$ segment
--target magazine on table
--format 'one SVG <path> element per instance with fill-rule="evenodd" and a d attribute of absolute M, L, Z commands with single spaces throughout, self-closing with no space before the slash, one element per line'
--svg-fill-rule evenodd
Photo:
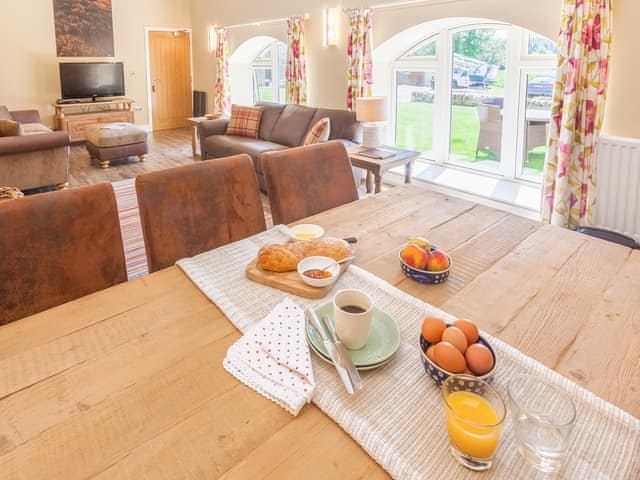
<path fill-rule="evenodd" d="M 375 148 L 369 148 L 358 152 L 358 155 L 380 160 L 384 159 L 389 158 L 399 153 L 397 150 L 393 150 L 380 147 Z"/>

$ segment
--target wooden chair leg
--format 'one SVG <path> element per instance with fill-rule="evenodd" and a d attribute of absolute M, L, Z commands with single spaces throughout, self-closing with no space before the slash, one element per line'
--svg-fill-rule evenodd
<path fill-rule="evenodd" d="M 108 160 L 101 160 L 100 163 L 100 167 L 103 169 L 105 169 L 109 168 L 110 164 L 110 161 Z"/>

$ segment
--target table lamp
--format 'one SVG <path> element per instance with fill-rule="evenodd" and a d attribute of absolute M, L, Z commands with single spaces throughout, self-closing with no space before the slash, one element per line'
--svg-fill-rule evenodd
<path fill-rule="evenodd" d="M 363 131 L 363 139 L 362 146 L 369 148 L 376 148 L 380 146 L 381 142 L 381 133 L 382 127 L 387 120 L 386 103 L 386 97 L 358 97 L 356 100 L 356 120 L 362 123 Z"/>

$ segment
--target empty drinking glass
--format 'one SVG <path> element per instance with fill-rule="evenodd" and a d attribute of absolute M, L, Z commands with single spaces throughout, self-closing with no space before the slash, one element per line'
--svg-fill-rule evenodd
<path fill-rule="evenodd" d="M 575 406 L 567 394 L 545 381 L 535 376 L 526 374 L 518 374 L 508 382 L 508 393 L 518 448 L 523 457 L 537 470 L 548 473 L 557 472 L 561 469 L 569 442 L 569 438 L 575 422 L 576 414 Z"/>

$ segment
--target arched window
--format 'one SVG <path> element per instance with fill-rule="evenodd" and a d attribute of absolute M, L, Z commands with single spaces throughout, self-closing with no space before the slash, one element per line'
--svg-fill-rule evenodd
<path fill-rule="evenodd" d="M 261 52 L 255 59 L 252 64 L 253 86 L 253 95 L 254 103 L 260 101 L 265 101 L 281 103 L 285 103 L 285 71 L 287 48 L 283 42 L 275 41 Z"/>
<path fill-rule="evenodd" d="M 390 64 L 393 114 L 391 120 L 396 145 L 421 151 L 426 159 L 513 178 L 540 182 L 546 149 L 546 138 L 550 115 L 553 86 L 555 81 L 555 44 L 549 40 L 519 27 L 497 22 L 466 22 L 455 25 L 449 24 L 436 30 L 432 30 L 418 42 L 406 46 L 404 52 Z"/>

